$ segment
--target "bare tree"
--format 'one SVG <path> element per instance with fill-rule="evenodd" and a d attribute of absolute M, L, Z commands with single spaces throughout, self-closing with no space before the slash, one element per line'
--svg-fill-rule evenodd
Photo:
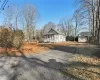
<path fill-rule="evenodd" d="M 47 33 L 51 28 L 54 29 L 56 29 L 56 24 L 52 22 L 48 22 L 48 24 L 45 24 L 43 28 L 43 34 Z"/>
<path fill-rule="evenodd" d="M 18 29 L 18 21 L 19 13 L 19 9 L 17 5 L 10 5 L 9 7 L 5 9 L 4 14 L 4 23 L 6 26 L 10 26 L 11 25 L 15 26 L 14 29 Z"/>
<path fill-rule="evenodd" d="M 83 25 L 82 20 L 83 19 L 78 12 L 77 10 L 74 14 L 73 19 L 73 20 L 75 24 L 75 37 L 78 35 L 81 25 Z"/>
<path fill-rule="evenodd" d="M 74 26 L 74 30 L 75 34 L 74 35 L 75 37 L 78 36 L 79 32 L 84 29 L 87 29 L 86 24 L 86 20 L 85 22 L 83 15 L 82 17 L 79 11 L 80 10 L 76 10 L 73 17 L 73 21 L 75 28 Z M 75 40 L 75 39 L 74 37 L 74 42 Z"/>
<path fill-rule="evenodd" d="M 59 25 L 65 36 L 67 36 L 68 28 L 67 20 L 66 19 L 62 19 L 59 24 Z"/>
<path fill-rule="evenodd" d="M 93 36 L 93 42 L 95 43 L 99 42 L 100 38 L 99 37 L 100 32 L 99 34 L 100 30 L 99 32 L 99 28 L 100 24 L 99 26 L 100 21 L 99 23 L 100 15 L 100 0 L 78 0 L 79 2 L 80 7 L 79 5 L 80 12 L 84 12 L 84 14 L 82 14 L 86 17 L 84 18 L 88 17 L 89 27 L 89 29 L 92 29 L 90 30 Z"/>
<path fill-rule="evenodd" d="M 40 30 L 36 30 L 36 39 L 40 42 L 44 41 L 43 40 L 43 30 L 41 28 Z"/>
<path fill-rule="evenodd" d="M 25 4 L 23 8 L 23 15 L 25 19 L 26 27 L 26 31 L 27 29 L 26 33 L 26 37 L 28 41 L 32 40 L 34 35 L 35 27 L 37 17 L 37 13 L 38 14 L 35 6 L 31 4 Z"/>
<path fill-rule="evenodd" d="M 12 24 L 13 16 L 14 16 L 13 11 L 13 7 L 9 6 L 11 7 L 6 8 L 4 12 L 4 23 L 7 27 L 8 26 Z"/>
<path fill-rule="evenodd" d="M 97 5 L 96 8 L 96 15 L 95 19 L 96 17 L 95 21 L 96 19 L 96 25 L 95 30 L 94 34 L 95 32 L 95 43 L 98 44 L 99 43 L 100 45 L 100 0 L 96 0 Z"/>
<path fill-rule="evenodd" d="M 72 36 L 73 34 L 73 29 L 74 27 L 72 22 L 71 19 L 68 20 L 64 18 L 60 20 L 59 26 L 61 29 L 65 36 Z"/>
<path fill-rule="evenodd" d="M 16 31 L 18 28 L 18 20 L 20 12 L 20 11 L 18 6 L 14 6 L 14 15 L 15 27 Z"/>
<path fill-rule="evenodd" d="M 24 16 L 22 12 L 22 10 L 20 11 L 21 13 L 19 15 L 19 22 L 20 26 L 23 30 L 25 33 L 26 27 L 26 22 Z"/>

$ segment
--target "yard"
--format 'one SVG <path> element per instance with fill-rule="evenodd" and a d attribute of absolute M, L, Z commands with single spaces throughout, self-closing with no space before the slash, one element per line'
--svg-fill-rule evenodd
<path fill-rule="evenodd" d="M 42 51 L 47 51 L 48 50 L 48 48 L 44 46 L 43 47 L 39 45 L 39 43 L 34 43 L 34 42 L 29 43 L 29 42 L 25 42 L 24 45 L 21 47 L 21 49 L 17 50 L 13 48 L 8 48 L 7 51 L 9 55 L 15 55 L 15 56 L 19 56 L 22 55 L 22 52 L 24 55 L 36 54 Z M 4 48 L 0 48 L 0 53 L 2 55 L 2 53 L 5 53 L 5 49 Z M 5 55 L 5 54 L 4 55 Z"/>
<path fill-rule="evenodd" d="M 79 80 L 100 80 L 100 53 L 99 55 L 100 51 L 99 48 L 100 50 L 100 48 L 96 47 L 96 46 L 84 43 L 68 42 L 64 43 L 61 43 L 48 45 L 50 46 L 48 47 L 54 50 L 58 50 L 73 54 L 74 57 L 70 58 L 69 58 L 68 62 L 69 61 L 67 65 L 66 66 L 65 74 L 67 74 L 65 75 L 71 74 L 69 75 Z"/>
<path fill-rule="evenodd" d="M 24 42 L 24 45 L 20 48 L 22 49 L 17 50 L 13 48 L 8 48 L 7 50 L 8 54 L 13 55 L 20 56 L 21 54 L 22 53 L 26 55 L 35 54 L 37 54 L 44 51 L 47 51 L 51 48 L 58 46 L 75 46 L 79 44 L 84 44 L 82 43 L 73 42 L 69 42 L 55 43 L 45 43 L 31 42 Z M 5 49 L 1 47 L 0 48 L 0 52 L 1 56 L 3 52 L 3 55 L 5 53 Z M 81 45 L 83 46 L 84 46 L 86 45 Z M 80 46 L 80 45 L 79 45 L 79 46 Z"/>
<path fill-rule="evenodd" d="M 17 57 L 5 56 L 0 58 L 0 67 L 3 63 L 4 68 L 4 70 L 8 71 L 8 74 L 4 74 L 2 77 L 1 74 L 3 69 L 1 67 L 0 69 L 0 80 L 4 80 L 2 79 L 5 78 L 4 76 L 14 74 L 8 78 L 10 79 L 4 79 L 5 80 L 14 80 L 14 76 L 16 76 L 16 80 L 52 80 L 100 80 L 100 63 L 99 48 L 93 45 L 91 45 L 84 43 L 68 42 L 64 42 L 62 43 L 56 43 L 52 44 L 42 43 L 25 43 L 23 47 L 22 47 L 20 51 L 26 55 L 27 55 L 27 57 L 21 56 L 23 57 Z M 18 56 L 19 54 L 19 52 L 15 50 L 9 50 L 9 49 L 7 50 L 16 53 Z M 5 62 L 2 63 L 2 61 L 3 61 Z M 98 53 L 98 57 L 97 55 Z M 13 73 L 14 72 L 16 73 Z M 21 75 L 18 75 L 19 74 Z"/>
<path fill-rule="evenodd" d="M 100 80 L 100 0 L 42 0 L 0 0 L 0 80 Z"/>

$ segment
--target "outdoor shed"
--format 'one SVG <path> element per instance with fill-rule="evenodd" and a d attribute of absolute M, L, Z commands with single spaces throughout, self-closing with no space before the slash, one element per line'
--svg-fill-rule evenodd
<path fill-rule="evenodd" d="M 89 32 L 81 32 L 78 36 L 78 42 L 88 42 L 89 38 L 93 35 Z"/>

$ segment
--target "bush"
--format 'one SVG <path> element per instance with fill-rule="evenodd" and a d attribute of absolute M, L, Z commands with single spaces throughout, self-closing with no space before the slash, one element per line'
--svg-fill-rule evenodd
<path fill-rule="evenodd" d="M 11 31 L 6 28 L 2 28 L 1 30 L 0 28 L 0 47 L 11 48 L 12 46 L 12 39 L 13 41 L 12 35 L 12 31 Z"/>
<path fill-rule="evenodd" d="M 75 41 L 78 41 L 78 37 L 68 36 L 66 37 L 66 41 L 74 41 L 75 38 Z"/>
<path fill-rule="evenodd" d="M 13 32 L 13 44 L 12 44 L 14 48 L 19 49 L 23 44 L 24 35 L 22 31 L 21 30 L 17 30 Z"/>
<path fill-rule="evenodd" d="M 75 37 L 75 41 L 79 42 L 78 41 L 78 37 Z"/>
<path fill-rule="evenodd" d="M 72 36 L 67 36 L 66 39 L 66 41 L 74 41 L 74 37 Z"/>
<path fill-rule="evenodd" d="M 8 48 L 13 48 L 11 47 L 18 49 L 22 46 L 23 42 L 24 36 L 23 32 L 20 30 L 18 30 L 14 31 L 7 28 L 1 28 L 0 31 L 0 47 L 3 47 L 7 49 Z"/>

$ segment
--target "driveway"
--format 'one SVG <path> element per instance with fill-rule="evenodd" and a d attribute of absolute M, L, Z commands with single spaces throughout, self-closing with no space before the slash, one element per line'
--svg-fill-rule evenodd
<path fill-rule="evenodd" d="M 53 49 L 48 51 L 49 52 L 43 52 L 39 54 L 27 56 L 28 57 L 22 56 L 24 57 L 1 57 L 0 60 L 0 80 L 78 80 L 77 77 L 74 76 L 65 72 L 65 70 L 67 66 L 68 62 L 69 64 L 69 59 L 70 59 L 74 57 L 74 54 L 78 53 L 80 51 L 79 49 L 70 47 L 71 48 L 65 47 L 64 46 L 64 51 L 61 46 L 60 48 Z"/>

